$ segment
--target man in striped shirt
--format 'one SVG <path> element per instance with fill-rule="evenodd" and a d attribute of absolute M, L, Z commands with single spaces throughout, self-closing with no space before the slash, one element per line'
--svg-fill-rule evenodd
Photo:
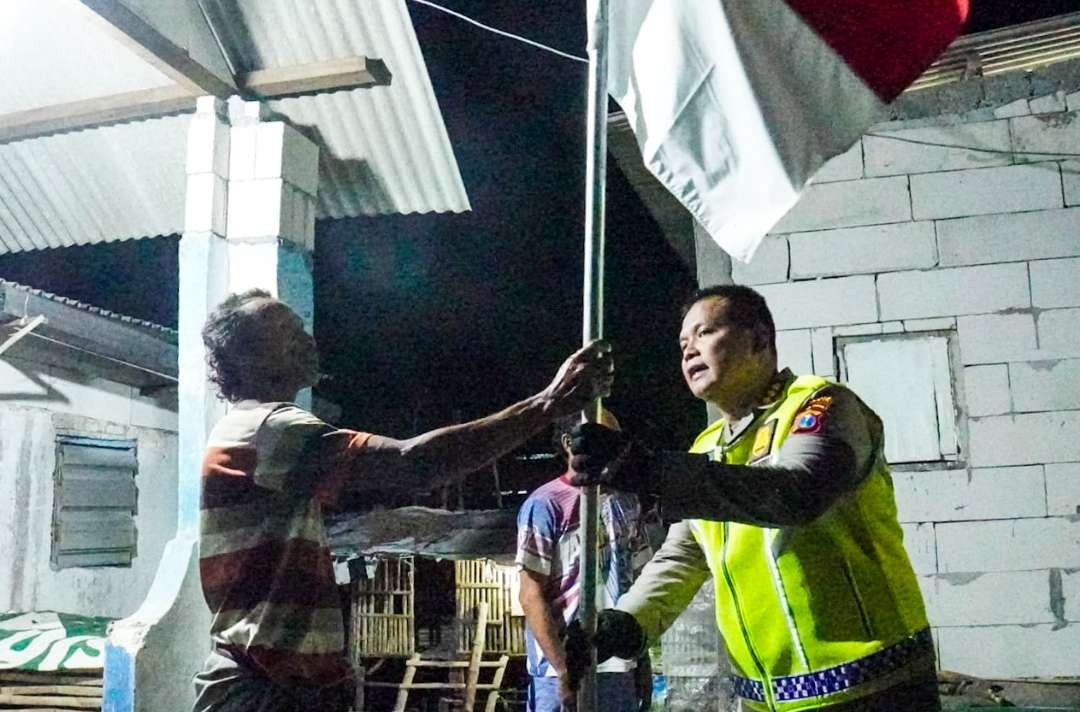
<path fill-rule="evenodd" d="M 578 616 L 581 592 L 580 557 L 581 541 L 580 514 L 580 488 L 574 485 L 574 473 L 569 471 L 539 487 L 523 502 L 518 515 L 518 540 L 516 562 L 519 566 L 520 600 L 526 619 L 527 669 L 530 676 L 528 712 L 556 712 L 574 705 L 566 674 L 566 656 L 562 641 L 567 625 Z M 600 494 L 600 575 L 597 590 L 598 609 L 614 607 L 652 556 L 641 506 L 637 495 L 604 487 Z M 597 667 L 599 709 L 603 712 L 634 712 L 647 708 L 651 693 L 651 668 L 647 652 L 637 659 L 611 658 Z M 564 464 L 569 462 L 569 433 L 580 421 L 573 417 L 560 420 L 556 428 L 556 450 Z M 605 409 L 600 423 L 618 430 L 618 421 Z"/>
<path fill-rule="evenodd" d="M 196 679 L 196 712 L 286 712 L 347 710 L 352 697 L 352 671 L 345 651 L 343 619 L 322 520 L 323 507 L 334 503 L 346 482 L 352 489 L 425 491 L 459 478 L 515 447 L 555 419 L 580 409 L 609 390 L 613 371 L 607 346 L 594 343 L 567 358 L 548 388 L 486 418 L 433 431 L 405 440 L 334 428 L 291 402 L 298 391 L 316 382 L 318 361 L 314 342 L 293 310 L 260 289 L 227 298 L 210 316 L 202 332 L 214 383 L 232 407 L 210 435 L 203 465 L 200 537 L 200 571 L 204 595 L 211 611 L 212 654 Z"/>

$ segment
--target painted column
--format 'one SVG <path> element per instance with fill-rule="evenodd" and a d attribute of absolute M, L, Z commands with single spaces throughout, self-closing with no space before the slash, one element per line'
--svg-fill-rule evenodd
<path fill-rule="evenodd" d="M 211 428 L 226 410 L 209 382 L 201 331 L 207 315 L 227 294 L 260 286 L 292 305 L 311 327 L 313 315 L 311 259 L 318 174 L 318 148 L 295 130 L 280 122 L 267 122 L 260 104 L 232 99 L 228 105 L 212 97 L 202 97 L 189 126 L 185 231 L 180 242 L 178 531 L 167 546 L 147 599 L 135 614 L 113 624 L 106 651 L 104 712 L 187 712 L 193 704 L 192 676 L 200 669 L 209 650 L 209 615 L 199 585 L 197 546 L 201 457 Z"/>
<path fill-rule="evenodd" d="M 231 269 L 229 288 L 232 293 L 257 287 L 264 288 L 289 305 L 301 316 L 308 330 L 312 331 L 314 312 L 311 252 L 313 248 L 316 199 L 318 184 L 318 147 L 294 128 L 280 121 L 265 121 L 265 107 L 257 102 L 247 102 L 235 97 L 228 102 L 232 133 L 227 231 Z M 311 394 L 309 388 L 296 397 L 300 406 L 311 409 Z"/>
<path fill-rule="evenodd" d="M 228 284 L 228 258 L 225 238 L 228 185 L 229 126 L 224 104 L 211 96 L 200 98 L 188 129 L 185 229 L 179 245 L 179 361 L 178 512 L 176 537 L 167 544 L 154 581 L 143 605 L 131 616 L 113 624 L 107 644 L 103 711 L 116 712 L 190 709 L 193 698 L 191 679 L 209 650 L 208 636 L 209 616 L 198 585 L 197 558 L 200 459 L 209 429 L 225 410 L 209 388 L 200 331 L 207 312 L 225 295 Z"/>

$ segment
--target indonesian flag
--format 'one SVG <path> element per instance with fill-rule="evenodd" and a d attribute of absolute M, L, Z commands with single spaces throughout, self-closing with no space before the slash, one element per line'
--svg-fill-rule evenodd
<path fill-rule="evenodd" d="M 805 184 L 827 160 L 847 150 L 882 113 L 883 108 L 909 86 L 958 35 L 967 14 L 968 0 L 609 0 L 609 92 L 620 103 L 637 138 L 646 166 L 689 210 L 720 246 L 739 260 L 749 261 L 764 235 L 795 205 Z"/>

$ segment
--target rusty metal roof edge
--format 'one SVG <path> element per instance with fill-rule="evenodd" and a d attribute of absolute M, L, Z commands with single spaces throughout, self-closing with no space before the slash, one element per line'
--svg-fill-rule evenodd
<path fill-rule="evenodd" d="M 157 323 L 121 314 L 78 300 L 62 296 L 37 288 L 0 278 L 0 286 L 4 291 L 3 299 L 0 305 L 8 315 L 21 316 L 12 311 L 18 307 L 7 303 L 11 300 L 10 289 L 22 297 L 37 297 L 101 318 L 135 327 L 170 344 L 176 344 L 178 337 L 178 331 Z"/>

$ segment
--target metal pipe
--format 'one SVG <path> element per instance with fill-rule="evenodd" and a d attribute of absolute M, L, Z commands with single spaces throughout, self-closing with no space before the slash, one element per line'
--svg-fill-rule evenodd
<path fill-rule="evenodd" d="M 587 0 L 589 66 L 587 96 L 584 290 L 583 323 L 583 339 L 585 343 L 603 337 L 603 291 L 607 138 L 607 32 L 608 0 Z M 599 560 L 598 539 L 599 513 L 599 487 L 591 486 L 582 489 L 580 525 L 581 530 L 580 569 L 582 578 L 579 619 L 586 634 L 593 637 L 597 624 L 597 598 Z M 578 712 L 593 712 L 597 709 L 595 649 L 592 649 L 592 660 L 582 679 L 578 695 Z M 586 420 L 599 421 L 602 405 L 598 398 L 592 408 L 582 414 Z"/>

